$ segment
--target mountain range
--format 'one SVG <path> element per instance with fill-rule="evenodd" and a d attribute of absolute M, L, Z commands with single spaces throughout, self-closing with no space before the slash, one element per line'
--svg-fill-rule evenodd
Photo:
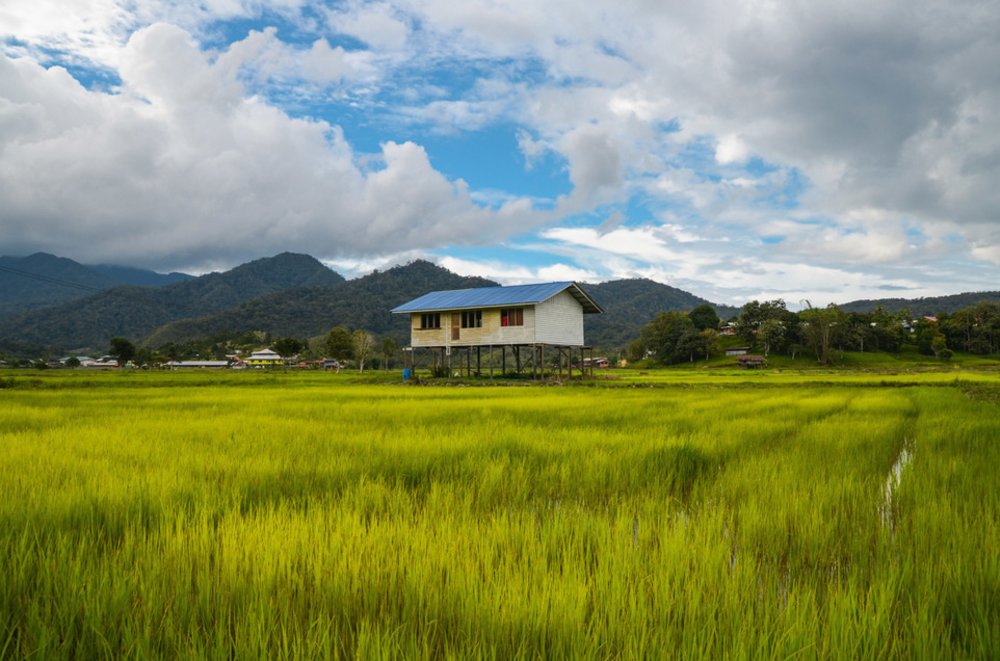
<path fill-rule="evenodd" d="M 195 277 L 177 273 L 166 274 L 115 266 L 86 266 L 69 259 L 40 253 L 23 258 L 0 257 L 0 353 L 20 355 L 47 350 L 104 352 L 112 337 L 120 336 L 153 348 L 226 333 L 265 331 L 274 336 L 315 337 L 335 326 L 364 329 L 402 344 L 408 343 L 408 321 L 389 312 L 392 307 L 430 291 L 497 285 L 485 278 L 460 276 L 422 259 L 348 281 L 309 255 L 286 253 L 249 262 L 228 271 Z M 739 308 L 714 304 L 682 290 L 646 279 L 627 279 L 584 286 L 606 313 L 585 317 L 585 331 L 588 343 L 608 352 L 627 345 L 658 311 L 685 311 L 709 302 L 724 320 L 738 314 Z M 911 300 L 897 299 L 852 302 L 841 306 L 846 310 L 866 310 L 881 305 L 888 310 L 907 308 L 914 314 L 933 314 L 961 309 L 981 300 L 1000 300 L 1000 291 Z"/>
<path fill-rule="evenodd" d="M 256 260 L 222 273 L 213 273 L 158 287 L 122 285 L 20 314 L 0 320 L 0 339 L 48 347 L 103 350 L 112 337 L 120 336 L 140 341 L 160 326 L 181 319 L 209 314 L 237 306 L 247 301 L 276 292 L 302 287 L 341 284 L 345 279 L 310 256 L 284 253 L 274 257 Z"/>
<path fill-rule="evenodd" d="M 83 265 L 70 259 L 39 252 L 26 257 L 0 257 L 0 320 L 39 307 L 76 299 L 86 298 L 94 293 L 123 285 L 158 287 L 190 280 L 193 276 L 181 273 L 163 274 L 148 270 L 108 265 Z"/>
<path fill-rule="evenodd" d="M 838 306 L 845 312 L 867 312 L 879 307 L 890 313 L 896 313 L 907 309 L 912 317 L 919 317 L 944 313 L 952 313 L 971 307 L 980 302 L 985 301 L 1000 303 L 1000 291 L 987 291 L 985 292 L 971 292 L 934 297 L 924 297 L 912 299 L 896 298 L 874 299 L 865 299 L 851 302 Z"/>

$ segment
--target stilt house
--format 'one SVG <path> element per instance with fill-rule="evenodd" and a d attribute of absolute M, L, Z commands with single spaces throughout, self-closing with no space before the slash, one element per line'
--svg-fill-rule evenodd
<path fill-rule="evenodd" d="M 581 365 L 584 352 L 589 350 L 584 341 L 583 320 L 585 314 L 603 313 L 603 309 L 575 282 L 555 282 L 520 286 L 494 287 L 432 292 L 394 308 L 393 313 L 411 315 L 411 349 L 431 349 L 435 354 L 435 364 L 439 355 L 448 357 L 448 365 L 454 349 L 464 354 L 466 370 L 470 372 L 473 352 L 476 360 L 476 371 L 481 373 L 482 349 L 488 349 L 490 356 L 490 372 L 493 367 L 493 353 L 496 348 L 501 351 L 502 369 L 506 370 L 507 349 L 511 350 L 514 365 L 518 371 L 529 364 L 534 374 L 539 367 L 544 371 L 544 353 L 547 346 L 558 353 L 560 370 L 565 357 L 567 369 L 572 369 L 574 351 L 579 350 Z"/>

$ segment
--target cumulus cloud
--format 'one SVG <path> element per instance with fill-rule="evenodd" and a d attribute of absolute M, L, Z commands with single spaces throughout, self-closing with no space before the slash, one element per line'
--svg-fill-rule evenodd
<path fill-rule="evenodd" d="M 793 308 L 801 307 L 806 299 L 819 306 L 870 296 L 881 290 L 903 291 L 912 296 L 928 296 L 953 293 L 943 281 L 926 282 L 921 265 L 908 265 L 883 273 L 840 265 L 832 258 L 829 264 L 811 262 L 807 256 L 790 251 L 790 258 L 763 245 L 754 246 L 750 256 L 746 244 L 690 236 L 673 228 L 647 226 L 630 228 L 623 227 L 603 235 L 588 228 L 555 228 L 545 231 L 544 235 L 553 245 L 547 248 L 551 252 L 573 257 L 585 270 L 589 265 L 605 279 L 622 278 L 647 278 L 679 287 L 714 302 L 738 305 L 753 299 L 783 298 Z"/>
<path fill-rule="evenodd" d="M 253 17 L 261 11 L 262 3 L 257 0 L 204 0 L 200 2 L 179 2 L 175 0 L 75 0 L 68 2 L 61 0 L 5 0 L 0 6 L 0 40 L 14 39 L 41 62 L 72 61 L 116 68 L 120 61 L 121 49 L 134 31 L 158 22 L 170 23 L 194 34 L 220 21 Z M 266 4 L 269 12 L 295 16 L 311 0 L 272 0 Z"/>
<path fill-rule="evenodd" d="M 353 2 L 348 7 L 338 10 L 327 11 L 328 21 L 333 30 L 356 37 L 377 50 L 402 50 L 406 45 L 410 29 L 406 22 L 396 15 L 395 11 L 388 3 L 376 3 L 367 5 L 359 2 Z"/>
<path fill-rule="evenodd" d="M 607 131 L 591 126 L 583 126 L 566 134 L 559 143 L 560 149 L 569 161 L 569 175 L 574 187 L 574 195 L 586 198 L 595 196 L 602 190 L 615 190 L 622 182 L 622 169 L 621 156 L 618 148 Z"/>
<path fill-rule="evenodd" d="M 881 206 L 900 216 L 928 222 L 996 222 L 1000 192 L 991 183 L 1000 172 L 1000 123 L 994 109 L 1000 100 L 994 64 L 1000 59 L 1000 8 L 995 1 L 963 5 L 934 0 L 914 3 L 897 0 L 792 6 L 718 0 L 700 3 L 619 2 L 611 13 L 600 3 L 581 6 L 577 3 L 514 4 L 500 8 L 485 0 L 462 3 L 429 2 L 409 9 L 469 50 L 495 55 L 528 54 L 544 62 L 553 78 L 577 77 L 586 83 L 538 88 L 530 95 L 524 117 L 569 159 L 574 183 L 585 188 L 627 183 L 615 174 L 615 159 L 621 172 L 646 170 L 633 160 L 663 155 L 655 141 L 647 141 L 647 151 L 631 149 L 637 127 L 612 120 L 611 114 L 653 124 L 676 118 L 682 128 L 678 143 L 702 134 L 717 135 L 715 157 L 720 165 L 740 163 L 752 155 L 795 166 L 815 184 L 808 199 L 816 212 L 836 217 L 867 206 Z M 624 78 L 583 72 L 600 56 L 623 64 Z M 609 155 L 608 163 L 598 163 L 587 154 Z"/>
<path fill-rule="evenodd" d="M 715 157 L 719 164 L 723 164 L 738 163 L 744 161 L 749 156 L 749 151 L 746 145 L 738 136 L 729 134 L 719 139 L 715 152 Z"/>
<path fill-rule="evenodd" d="M 219 63 L 247 73 L 258 85 L 313 84 L 321 87 L 335 84 L 345 80 L 358 80 L 371 79 L 377 77 L 376 68 L 367 52 L 350 52 L 339 46 L 333 48 L 325 38 L 316 39 L 306 48 L 294 47 L 280 40 L 275 27 L 269 27 L 261 31 L 251 31 L 246 38 L 231 45 L 220 59 Z"/>
<path fill-rule="evenodd" d="M 574 281 L 579 282 L 597 282 L 600 278 L 599 272 L 583 269 L 573 265 L 559 262 L 540 266 L 532 267 L 496 260 L 472 260 L 446 256 L 438 259 L 439 265 L 459 275 L 484 277 L 504 285 L 514 285 L 544 282 Z"/>
<path fill-rule="evenodd" d="M 198 240 L 243 250 L 245 237 L 355 257 L 502 237 L 566 216 L 574 219 L 541 236 L 550 252 L 588 272 L 643 273 L 713 288 L 725 279 L 748 283 L 729 292 L 738 295 L 800 277 L 852 286 L 867 276 L 873 287 L 911 287 L 918 279 L 908 265 L 937 263 L 939 277 L 988 284 L 995 271 L 962 264 L 1000 264 L 1000 150 L 999 1 L 871 0 L 800 4 L 740 0 L 587 2 L 404 0 L 338 3 L 333 9 L 310 0 L 173 2 L 10 0 L 0 7 L 0 31 L 8 58 L 0 62 L 0 197 L 7 212 L 0 240 L 52 247 L 51 237 L 130 236 L 152 236 L 164 254 L 202 255 Z M 439 174 L 421 140 L 505 126 L 532 176 L 563 166 L 572 190 L 547 205 L 555 210 L 543 218 L 517 189 L 488 194 L 508 201 L 483 210 L 485 192 Z M 357 155 L 335 120 L 337 108 L 312 121 L 308 105 L 279 111 L 280 94 L 309 99 L 340 95 L 374 125 L 391 124 L 394 141 Z M 58 67 L 41 68 L 33 62 L 70 64 L 87 57 L 121 74 L 120 94 L 90 93 Z M 218 35 L 220 20 L 264 16 L 288 19 L 280 30 L 262 25 L 234 44 Z M 632 218 L 637 207 L 643 227 L 612 224 L 582 235 L 581 216 L 595 224 L 619 211 Z M 765 247 L 748 263 L 730 245 Z"/>
<path fill-rule="evenodd" d="M 340 129 L 325 122 L 292 118 L 256 97 L 247 97 L 225 55 L 212 63 L 180 28 L 158 24 L 134 33 L 121 57 L 122 93 L 113 95 L 86 90 L 59 67 L 43 68 L 28 59 L 0 58 L 0 86 L 3 111 L 0 116 L 0 197 L 4 202 L 4 222 L 0 228 L 0 243 L 13 252 L 43 248 L 87 260 L 189 266 L 228 256 L 234 261 L 282 250 L 299 250 L 319 255 L 368 254 L 490 239 L 539 222 L 529 206 L 512 201 L 493 213 L 472 202 L 465 182 L 445 178 L 432 167 L 423 148 L 411 142 L 383 144 L 377 168 L 361 168 Z"/>

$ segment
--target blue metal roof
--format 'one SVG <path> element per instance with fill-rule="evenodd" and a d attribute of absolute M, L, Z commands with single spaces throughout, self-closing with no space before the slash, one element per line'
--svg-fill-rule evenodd
<path fill-rule="evenodd" d="M 598 305 L 575 282 L 555 282 L 548 283 L 513 286 L 503 286 L 431 292 L 392 309 L 392 313 L 406 313 L 481 308 L 490 308 L 541 303 L 561 292 L 567 290 L 582 304 L 585 313 L 600 313 L 604 310 Z"/>

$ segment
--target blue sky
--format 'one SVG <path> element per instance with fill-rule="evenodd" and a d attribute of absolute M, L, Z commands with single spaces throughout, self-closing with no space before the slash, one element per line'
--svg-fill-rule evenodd
<path fill-rule="evenodd" d="M 377 2 L 251 1 L 6 0 L 0 8 L 0 250 L 14 256 L 42 250 L 81 260 L 201 273 L 284 251 L 308 252 L 349 277 L 419 258 L 507 283 L 648 277 L 727 305 L 780 296 L 793 307 L 889 295 L 912 297 L 1000 288 L 1000 103 L 1000 6 L 998 2 L 858 1 L 815 3 L 707 2 L 451 0 Z"/>

